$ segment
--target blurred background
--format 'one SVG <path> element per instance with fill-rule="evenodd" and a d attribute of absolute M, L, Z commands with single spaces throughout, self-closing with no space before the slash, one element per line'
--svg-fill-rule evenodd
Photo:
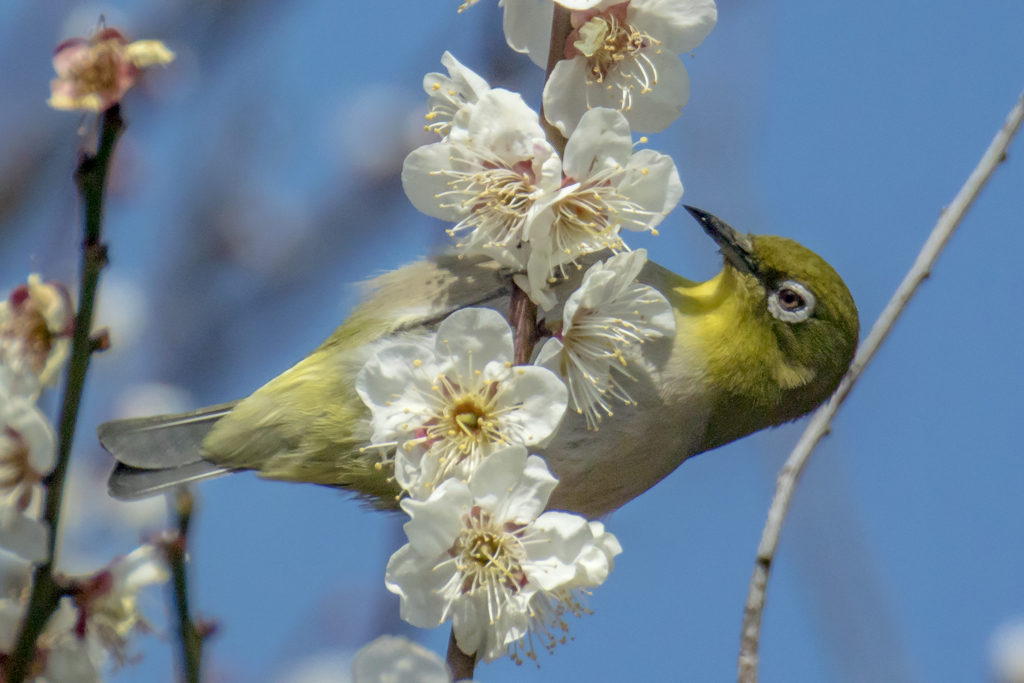
<path fill-rule="evenodd" d="M 92 364 L 73 462 L 61 564 L 68 571 L 92 570 L 166 526 L 164 500 L 121 505 L 106 498 L 104 481 L 113 461 L 96 444 L 94 426 L 111 418 L 190 409 L 245 396 L 298 360 L 332 331 L 356 299 L 355 283 L 445 246 L 443 225 L 414 211 L 400 187 L 402 157 L 424 141 L 422 80 L 446 49 L 490 80 L 538 106 L 544 74 L 505 45 L 497 3 L 487 0 L 458 15 L 456 0 L 345 2 L 326 0 L 129 0 L 99 4 L 60 0 L 0 0 L 0 291 L 38 270 L 45 278 L 77 283 L 79 217 L 71 175 L 88 117 L 47 109 L 51 49 L 63 38 L 91 33 L 100 14 L 132 38 L 161 38 L 179 57 L 171 67 L 151 72 L 123 103 L 129 127 L 118 149 L 105 216 L 112 264 L 103 277 L 98 324 L 111 326 L 114 346 Z M 770 584 L 762 643 L 762 681 L 978 682 L 994 679 L 992 653 L 1024 615 L 1024 459 L 1021 424 L 1024 328 L 1020 265 L 1024 244 L 1024 140 L 1019 140 L 844 409 L 802 481 Z M 1024 85 L 1024 4 L 1018 0 L 823 3 L 789 0 L 719 0 L 719 24 L 693 56 L 683 57 L 692 79 L 691 100 L 678 121 L 649 145 L 674 156 L 686 189 L 684 201 L 715 213 L 743 231 L 791 236 L 825 256 L 847 280 L 867 330 L 906 271 L 936 219 L 978 160 Z M 238 475 L 202 484 L 193 553 L 194 605 L 222 626 L 206 655 L 210 683 L 344 683 L 354 650 L 382 633 L 407 634 L 443 654 L 449 630 L 422 632 L 404 626 L 383 583 L 384 564 L 403 539 L 400 518 L 370 513 L 334 490 Z M 480 681 L 727 680 L 733 677 L 743 603 L 777 470 L 803 427 L 799 423 L 756 435 L 694 459 L 607 521 L 625 548 L 612 577 L 591 599 L 595 614 L 572 624 L 574 640 L 535 667 L 503 661 L 477 669 Z M 654 238 L 629 238 L 665 266 L 696 280 L 714 275 L 721 259 L 691 218 L 677 210 Z M 175 679 L 170 636 L 161 628 L 138 644 L 144 659 L 111 677 L 116 681 L 170 682 Z M 153 592 L 146 609 L 165 625 L 165 596 Z"/>

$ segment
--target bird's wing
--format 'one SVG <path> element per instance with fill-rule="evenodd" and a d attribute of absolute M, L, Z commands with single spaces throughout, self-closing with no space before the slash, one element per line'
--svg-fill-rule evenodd
<path fill-rule="evenodd" d="M 218 421 L 203 443 L 202 456 L 216 465 L 232 469 L 257 469 L 264 477 L 319 483 L 355 489 L 376 501 L 389 501 L 392 507 L 397 488 L 374 466 L 380 459 L 379 452 L 361 450 L 369 441 L 368 411 L 354 389 L 356 376 L 383 339 L 421 339 L 453 311 L 470 306 L 485 306 L 507 311 L 512 279 L 487 259 L 445 255 L 418 262 L 381 276 L 367 284 L 365 298 L 344 323 L 313 353 L 242 401 L 230 413 Z"/>

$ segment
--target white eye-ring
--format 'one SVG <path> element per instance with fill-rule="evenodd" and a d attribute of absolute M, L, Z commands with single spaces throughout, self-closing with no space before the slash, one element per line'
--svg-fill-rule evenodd
<path fill-rule="evenodd" d="M 794 323 L 803 322 L 813 314 L 816 300 L 813 294 L 801 284 L 791 280 L 787 280 L 778 286 L 776 290 L 770 293 L 768 300 L 768 309 L 774 317 L 785 322 Z"/>

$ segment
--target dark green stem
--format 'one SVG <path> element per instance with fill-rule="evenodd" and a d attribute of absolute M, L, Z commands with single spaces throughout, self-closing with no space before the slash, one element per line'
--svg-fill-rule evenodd
<path fill-rule="evenodd" d="M 7 664 L 5 683 L 23 683 L 30 671 L 34 658 L 37 640 L 51 615 L 57 608 L 62 592 L 53 574 L 63 492 L 84 384 L 94 344 L 90 337 L 94 308 L 100 273 L 107 263 L 106 247 L 101 241 L 102 216 L 105 187 L 113 151 L 124 126 L 119 105 L 115 105 L 103 112 L 96 154 L 82 153 L 75 175 L 75 180 L 83 203 L 84 225 L 83 256 L 79 299 L 59 421 L 56 465 L 46 481 L 47 489 L 44 519 L 50 530 L 48 553 L 50 560 L 35 570 L 33 588 L 23 625 L 13 652 Z"/>
<path fill-rule="evenodd" d="M 201 679 L 201 662 L 204 634 L 196 625 L 191 618 L 188 600 L 187 561 L 188 531 L 194 505 L 194 499 L 190 491 L 185 487 L 181 487 L 176 493 L 174 507 L 177 519 L 177 535 L 163 544 L 168 565 L 172 575 L 174 603 L 178 619 L 178 631 L 183 675 L 186 683 L 199 683 Z"/>

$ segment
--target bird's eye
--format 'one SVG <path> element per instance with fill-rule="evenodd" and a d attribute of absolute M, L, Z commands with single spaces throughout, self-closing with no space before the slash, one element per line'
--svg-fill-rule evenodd
<path fill-rule="evenodd" d="M 774 291 L 769 295 L 768 304 L 769 311 L 775 318 L 792 323 L 802 322 L 812 315 L 815 303 L 815 297 L 807 288 L 795 281 L 785 281 Z"/>

